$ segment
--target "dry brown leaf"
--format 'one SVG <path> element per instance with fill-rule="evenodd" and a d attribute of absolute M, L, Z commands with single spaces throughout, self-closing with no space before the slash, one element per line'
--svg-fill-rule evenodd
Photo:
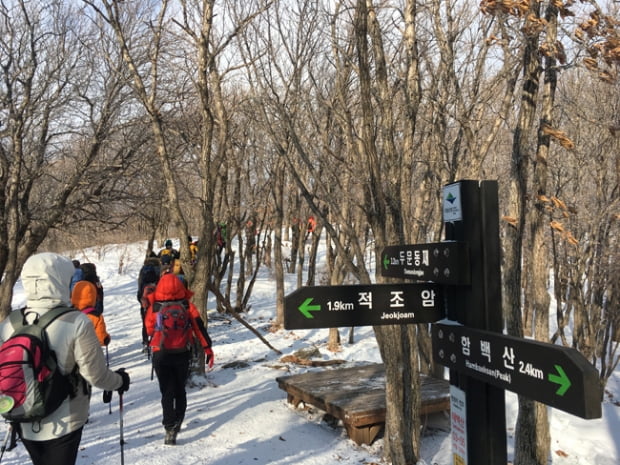
<path fill-rule="evenodd" d="M 558 231 L 563 232 L 564 230 L 563 225 L 559 222 L 554 220 L 550 222 L 551 229 L 552 228 Z"/>
<path fill-rule="evenodd" d="M 575 30 L 575 35 L 578 40 L 583 42 L 585 39 L 584 30 L 579 27 L 578 26 Z"/>
<path fill-rule="evenodd" d="M 607 71 L 603 71 L 598 74 L 600 80 L 602 80 L 602 81 L 610 84 L 614 84 L 616 82 L 617 78 L 615 75 Z"/>
<path fill-rule="evenodd" d="M 509 216 L 502 216 L 502 220 L 507 222 L 511 225 L 516 227 L 517 223 L 517 219 L 515 217 Z"/>
<path fill-rule="evenodd" d="M 579 244 L 579 241 L 569 232 L 566 238 L 566 239 L 570 244 L 575 245 L 575 246 Z"/>
<path fill-rule="evenodd" d="M 584 66 L 591 71 L 597 71 L 598 69 L 598 63 L 595 59 L 587 57 L 583 59 Z"/>
<path fill-rule="evenodd" d="M 543 133 L 550 136 L 557 141 L 563 147 L 570 150 L 574 148 L 574 144 L 570 138 L 566 134 L 566 133 L 558 129 L 555 129 L 550 126 L 546 124 L 541 128 Z"/>
<path fill-rule="evenodd" d="M 567 210 L 567 207 L 565 203 L 561 200 L 555 196 L 553 196 L 552 195 L 551 200 L 556 207 L 557 208 L 559 208 L 563 210 Z"/>
<path fill-rule="evenodd" d="M 574 148 L 575 146 L 573 141 L 567 137 L 561 137 L 563 138 L 558 138 L 558 140 L 561 146 L 566 149 L 569 150 L 575 149 Z"/>

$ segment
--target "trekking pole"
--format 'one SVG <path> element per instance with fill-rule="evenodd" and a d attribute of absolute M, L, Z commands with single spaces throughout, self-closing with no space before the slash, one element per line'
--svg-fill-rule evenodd
<path fill-rule="evenodd" d="M 10 437 L 12 433 L 13 428 L 11 424 L 9 424 L 3 443 L 1 447 L 0 454 L 0 463 L 1 461 L 5 451 L 7 448 L 7 444 Z"/>
<path fill-rule="evenodd" d="M 120 429 L 120 439 L 121 461 L 121 465 L 124 465 L 124 433 L 123 429 L 124 425 L 123 420 L 123 393 L 119 393 L 119 407 Z"/>
<path fill-rule="evenodd" d="M 109 354 L 108 347 L 106 344 L 106 361 L 107 367 L 109 370 Z M 111 402 L 108 403 L 109 407 L 109 414 L 112 414 L 111 406 Z"/>

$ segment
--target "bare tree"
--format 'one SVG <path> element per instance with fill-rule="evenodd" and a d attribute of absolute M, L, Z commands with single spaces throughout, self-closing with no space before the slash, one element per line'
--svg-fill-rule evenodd
<path fill-rule="evenodd" d="M 558 126 L 556 95 L 559 66 L 566 64 L 567 55 L 559 34 L 559 20 L 574 15 L 568 2 L 524 2 L 519 5 L 501 5 L 495 2 L 482 2 L 483 13 L 519 18 L 523 35 L 520 48 L 523 66 L 523 84 L 521 92 L 520 112 L 513 141 L 512 166 L 512 183 L 510 191 L 510 213 L 505 217 L 509 223 L 506 248 L 505 276 L 508 289 L 508 305 L 511 310 L 508 327 L 511 333 L 522 336 L 527 329 L 539 340 L 549 340 L 549 315 L 550 297 L 548 293 L 549 253 L 548 245 L 551 228 L 564 232 L 561 224 L 549 216 L 551 197 L 559 207 L 564 203 L 550 193 L 550 167 L 553 163 L 551 141 L 558 142 L 562 150 L 572 150 L 575 144 Z M 525 398 L 520 398 L 515 442 L 515 464 L 547 464 L 550 451 L 549 427 L 545 407 Z M 615 34 L 613 26 L 606 30 L 607 36 Z M 595 16 L 597 24 L 603 18 L 598 11 Z M 571 242 L 576 242 L 575 237 L 565 236 Z M 561 209 L 568 215 L 567 208 Z"/>
<path fill-rule="evenodd" d="M 0 57 L 2 78 L 0 108 L 2 119 L 0 131 L 0 179 L 3 186 L 0 268 L 3 278 L 0 288 L 0 316 L 4 317 L 10 310 L 12 290 L 24 262 L 43 242 L 51 229 L 88 217 L 92 218 L 102 197 L 112 193 L 118 185 L 115 181 L 125 168 L 132 151 L 105 145 L 114 132 L 121 102 L 127 97 L 123 92 L 124 80 L 113 72 L 114 63 L 106 64 L 101 55 L 97 56 L 97 34 L 81 21 L 76 9 L 61 2 L 34 2 L 18 1 L 0 5 L 1 50 Z"/>

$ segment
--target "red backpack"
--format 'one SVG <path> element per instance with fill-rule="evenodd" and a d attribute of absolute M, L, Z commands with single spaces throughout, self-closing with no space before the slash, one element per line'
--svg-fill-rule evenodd
<path fill-rule="evenodd" d="M 46 312 L 30 325 L 25 320 L 25 310 L 17 310 L 10 313 L 10 321 L 16 331 L 0 347 L 0 394 L 11 399 L 9 411 L 1 413 L 5 419 L 14 422 L 26 422 L 39 421 L 56 410 L 73 391 L 73 386 L 69 377 L 62 374 L 58 368 L 56 355 L 49 345 L 46 331 L 46 327 L 64 313 L 76 310 L 72 308 L 58 307 Z"/>
<path fill-rule="evenodd" d="M 161 333 L 159 349 L 164 352 L 175 353 L 188 351 L 191 346 L 192 333 L 191 318 L 189 310 L 189 304 L 187 300 L 177 300 L 173 301 L 159 301 L 154 303 L 153 310 L 157 313 L 156 320 L 155 331 Z"/>

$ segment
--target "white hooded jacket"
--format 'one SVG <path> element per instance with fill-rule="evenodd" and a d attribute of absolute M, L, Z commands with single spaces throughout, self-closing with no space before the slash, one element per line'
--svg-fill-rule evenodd
<path fill-rule="evenodd" d="M 63 374 L 72 373 L 77 364 L 80 375 L 90 384 L 104 390 L 118 390 L 122 385 L 122 377 L 107 368 L 105 358 L 92 324 L 86 315 L 77 311 L 66 313 L 55 320 L 46 328 L 50 346 L 56 352 L 59 368 Z M 69 285 L 75 268 L 69 259 L 53 253 L 42 253 L 30 257 L 24 265 L 21 277 L 27 300 L 26 314 L 33 312 L 40 315 L 57 306 L 71 306 Z M 60 437 L 75 431 L 84 425 L 88 417 L 89 403 L 89 396 L 81 382 L 74 397 L 68 397 L 59 408 L 40 422 L 21 424 L 22 435 L 25 439 L 43 441 Z M 0 325 L 0 344 L 10 337 L 14 330 L 7 317 Z M 32 314 L 28 319 L 33 319 L 37 316 Z"/>

